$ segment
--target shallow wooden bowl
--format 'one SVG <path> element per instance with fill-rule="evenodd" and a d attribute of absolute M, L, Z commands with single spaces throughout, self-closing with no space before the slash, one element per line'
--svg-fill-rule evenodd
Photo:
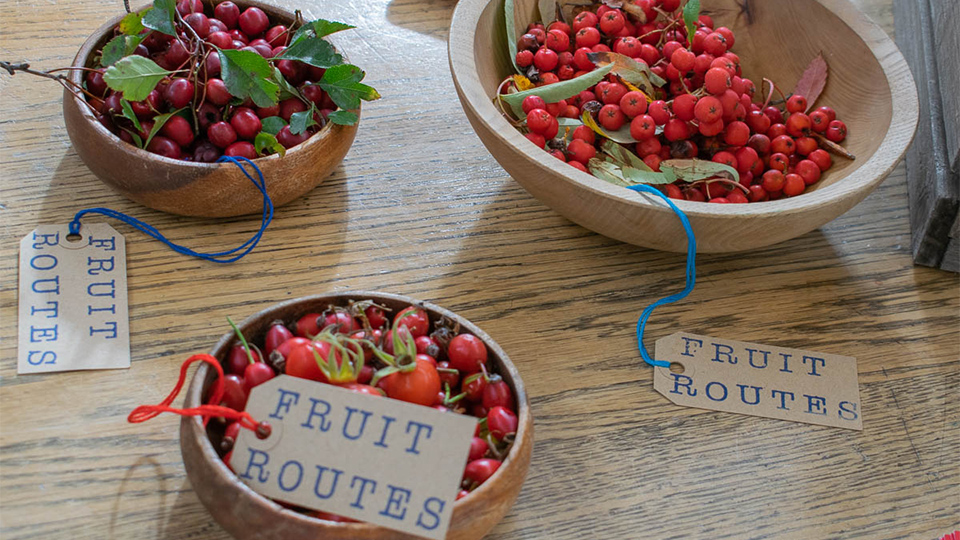
<path fill-rule="evenodd" d="M 263 195 L 233 163 L 196 163 L 170 159 L 140 149 L 119 139 L 98 122 L 88 107 L 66 89 L 62 98 L 66 128 L 76 152 L 93 173 L 109 186 L 130 199 L 151 208 L 179 215 L 206 217 L 228 217 L 262 212 Z M 331 124 L 299 145 L 288 150 L 283 158 L 274 155 L 254 160 L 264 176 L 268 192 L 275 206 L 283 205 L 305 194 L 321 183 L 340 163 L 351 146 L 358 127 Z M 84 42 L 73 62 L 74 67 L 94 67 L 93 55 L 110 39 L 112 30 L 121 19 L 121 15 L 103 25 Z M 235 0 L 241 9 L 252 6 L 262 8 L 273 21 L 283 21 L 288 24 L 295 19 L 292 13 L 271 5 L 252 0 Z M 82 72 L 74 69 L 70 76 L 75 83 L 81 83 Z"/>
<path fill-rule="evenodd" d="M 830 71 L 826 88 L 816 104 L 832 106 L 850 130 L 844 145 L 858 158 L 853 162 L 834 156 L 834 164 L 815 188 L 798 197 L 765 203 L 724 205 L 679 201 L 678 205 L 691 219 L 700 252 L 742 251 L 774 244 L 806 233 L 841 215 L 862 200 L 892 171 L 910 143 L 917 123 L 918 109 L 916 89 L 908 67 L 894 43 L 847 0 L 703 0 L 704 9 L 718 25 L 732 28 L 737 39 L 733 50 L 741 57 L 744 74 L 759 84 L 763 76 L 773 80 L 785 91 L 791 90 L 809 62 L 822 50 Z M 531 194 L 577 224 L 618 240 L 660 250 L 685 251 L 687 242 L 678 218 L 657 198 L 615 186 L 572 168 L 530 143 L 501 116 L 492 103 L 499 82 L 513 73 L 506 44 L 503 0 L 460 0 L 454 14 L 449 35 L 449 58 L 454 81 L 464 110 L 483 143 L 504 169 Z M 537 18 L 537 0 L 515 0 L 518 34 Z"/>
<path fill-rule="evenodd" d="M 433 323 L 443 317 L 456 321 L 467 331 L 482 339 L 488 349 L 490 362 L 513 390 L 517 401 L 519 425 L 516 440 L 508 456 L 496 473 L 469 496 L 455 503 L 447 538 L 451 540 L 475 540 L 481 538 L 503 518 L 518 496 L 530 462 L 533 445 L 533 423 L 528 398 L 517 370 L 503 351 L 487 334 L 462 317 L 436 305 L 393 294 L 357 291 L 305 297 L 280 303 L 253 315 L 240 324 L 241 331 L 249 338 L 261 340 L 273 320 L 291 321 L 309 312 L 321 312 L 329 305 L 346 305 L 348 300 L 371 299 L 396 311 L 415 304 L 427 311 Z M 250 489 L 221 461 L 210 439 L 220 437 L 212 428 L 209 434 L 198 417 L 184 417 L 181 423 L 181 448 L 188 477 L 196 493 L 218 523 L 237 539 L 334 540 L 414 540 L 415 537 L 366 523 L 338 523 L 311 518 L 284 508 Z M 193 377 L 186 395 L 184 407 L 201 405 L 205 389 L 214 381 L 215 373 L 204 364 Z M 236 340 L 232 333 L 226 333 L 210 354 L 223 361 Z"/>

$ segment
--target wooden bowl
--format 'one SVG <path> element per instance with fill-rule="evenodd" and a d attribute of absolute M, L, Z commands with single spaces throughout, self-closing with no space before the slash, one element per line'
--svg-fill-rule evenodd
<path fill-rule="evenodd" d="M 263 195 L 233 163 L 197 163 L 171 159 L 148 152 L 121 140 L 98 122 L 88 107 L 66 89 L 63 98 L 64 117 L 67 130 L 76 152 L 93 173 L 108 185 L 130 199 L 151 208 L 179 215 L 206 217 L 227 217 L 262 212 Z M 273 155 L 254 160 L 264 176 L 269 194 L 275 206 L 283 205 L 305 194 L 318 185 L 338 166 L 348 151 L 356 134 L 357 126 L 328 125 L 299 145 L 287 150 L 285 157 Z M 103 25 L 84 42 L 73 62 L 74 67 L 94 66 L 93 55 L 109 40 L 122 15 Z M 254 0 L 235 0 L 241 9 L 255 5 L 265 11 L 272 21 L 291 23 L 295 16 L 286 10 Z M 70 76 L 75 83 L 82 83 L 82 71 L 73 69 Z"/>
<path fill-rule="evenodd" d="M 462 328 L 482 339 L 488 350 L 488 359 L 512 389 L 516 398 L 519 424 L 516 441 L 496 474 L 467 497 L 455 503 L 447 536 L 448 540 L 475 540 L 481 538 L 502 519 L 518 496 L 530 462 L 533 443 L 533 424 L 528 398 L 517 370 L 503 351 L 487 334 L 462 317 L 435 305 L 399 295 L 357 291 L 305 297 L 284 302 L 254 314 L 239 325 L 245 336 L 261 341 L 272 321 L 279 320 L 290 321 L 310 312 L 322 312 L 329 304 L 346 305 L 348 300 L 371 299 L 397 312 L 411 304 L 425 309 L 433 323 L 444 317 L 458 322 Z M 211 436 L 219 437 L 213 429 L 209 434 L 198 417 L 184 417 L 181 423 L 181 448 L 188 477 L 196 493 L 218 523 L 237 539 L 269 539 L 380 540 L 385 539 L 412 540 L 416 537 L 364 523 L 338 523 L 311 518 L 284 508 L 250 489 L 222 462 L 211 441 Z M 201 405 L 205 388 L 214 382 L 215 373 L 204 364 L 194 376 L 187 391 L 184 407 Z M 235 341 L 234 333 L 226 333 L 210 354 L 223 361 Z"/>
<path fill-rule="evenodd" d="M 862 200 L 890 173 L 906 151 L 918 121 L 917 90 L 903 57 L 889 37 L 846 0 L 704 0 L 703 5 L 718 26 L 731 27 L 737 39 L 733 49 L 741 59 L 745 76 L 759 83 L 763 76 L 773 80 L 785 91 L 790 91 L 808 64 L 821 50 L 829 65 L 829 80 L 816 105 L 831 105 L 850 130 L 844 145 L 858 158 L 853 162 L 834 156 L 834 165 L 814 188 L 798 197 L 763 203 L 725 205 L 678 201 L 678 205 L 691 219 L 700 252 L 725 252 L 755 249 L 802 235 L 841 215 Z M 506 42 L 503 0 L 460 0 L 454 14 L 449 35 L 449 59 L 456 88 L 466 114 L 480 138 L 501 166 L 534 197 L 582 226 L 618 240 L 660 250 L 685 251 L 687 242 L 679 220 L 657 197 L 639 194 L 603 181 L 564 164 L 528 141 L 501 116 L 492 103 L 499 82 L 513 73 Z M 538 20 L 536 0 L 515 0 L 519 36 L 529 23 Z M 741 13 L 741 5 L 748 7 L 749 16 Z"/>

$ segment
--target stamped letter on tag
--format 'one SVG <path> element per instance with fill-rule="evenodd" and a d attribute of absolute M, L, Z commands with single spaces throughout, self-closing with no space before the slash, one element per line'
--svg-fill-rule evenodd
<path fill-rule="evenodd" d="M 654 388 L 674 403 L 684 406 L 859 430 L 862 426 L 856 358 L 749 343 L 684 333 L 677 333 L 656 341 L 655 359 L 682 365 L 682 373 L 663 367 L 654 367 Z"/>
<path fill-rule="evenodd" d="M 340 387 L 285 375 L 280 375 L 252 389 L 245 409 L 253 418 L 271 424 L 271 435 L 262 441 L 248 430 L 242 429 L 229 462 L 242 481 L 259 493 L 274 499 L 371 523 L 418 536 L 435 539 L 444 539 L 477 422 L 473 417 L 446 412 L 387 398 L 357 393 Z"/>
<path fill-rule="evenodd" d="M 130 357 L 124 237 L 106 224 L 83 224 L 79 241 L 67 240 L 68 226 L 52 225 L 39 226 L 22 240 L 20 245 L 18 374 L 130 367 Z"/>

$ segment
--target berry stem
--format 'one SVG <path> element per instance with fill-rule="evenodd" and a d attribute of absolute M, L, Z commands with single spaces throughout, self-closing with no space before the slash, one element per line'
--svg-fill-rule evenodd
<path fill-rule="evenodd" d="M 248 343 L 236 324 L 232 320 L 228 315 L 227 320 L 234 331 L 236 335 L 240 341 L 245 351 L 248 358 L 249 363 L 252 364 L 256 363 L 252 355 L 250 347 Z"/>

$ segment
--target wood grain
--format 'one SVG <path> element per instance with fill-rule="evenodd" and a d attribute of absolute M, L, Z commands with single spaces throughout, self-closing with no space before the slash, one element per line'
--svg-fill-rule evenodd
<path fill-rule="evenodd" d="M 960 513 L 960 401 L 960 289 L 956 275 L 911 265 L 905 177 L 901 166 L 872 194 L 840 219 L 781 245 L 740 254 L 698 256 L 698 287 L 687 301 L 659 309 L 648 326 L 648 343 L 679 330 L 858 357 L 864 420 L 863 433 L 681 408 L 656 394 L 635 347 L 633 326 L 644 305 L 681 285 L 684 256 L 636 248 L 587 231 L 545 207 L 510 179 L 483 148 L 458 103 L 446 65 L 446 33 L 455 0 L 348 0 L 305 9 L 310 16 L 344 20 L 360 28 L 334 37 L 385 97 L 365 108 L 356 142 L 337 172 L 306 197 L 280 209 L 257 250 L 238 263 L 222 266 L 184 258 L 117 223 L 127 239 L 133 366 L 125 371 L 16 376 L 17 242 L 39 223 L 65 223 L 80 207 L 107 206 L 144 219 L 178 242 L 206 251 L 235 247 L 256 230 L 258 219 L 207 220 L 182 218 L 151 211 L 115 195 L 87 170 L 72 149 L 63 129 L 59 86 L 25 77 L 0 77 L 0 158 L 5 166 L 0 191 L 0 534 L 5 539 L 228 539 L 200 503 L 184 474 L 177 418 L 159 418 L 142 425 L 126 424 L 126 415 L 138 404 L 155 402 L 168 393 L 182 361 L 191 353 L 209 351 L 226 329 L 225 315 L 241 319 L 281 300 L 332 290 L 384 290 L 428 300 L 464 315 L 491 335 L 511 357 L 524 378 L 535 418 L 536 446 L 527 480 L 513 510 L 488 537 L 496 540 L 539 539 L 685 538 L 932 539 L 957 527 Z M 46 68 L 67 65 L 86 36 L 121 6 L 75 0 L 30 5 L 3 0 L 0 55 Z M 872 13 L 889 14 L 889 0 L 860 0 Z"/>

